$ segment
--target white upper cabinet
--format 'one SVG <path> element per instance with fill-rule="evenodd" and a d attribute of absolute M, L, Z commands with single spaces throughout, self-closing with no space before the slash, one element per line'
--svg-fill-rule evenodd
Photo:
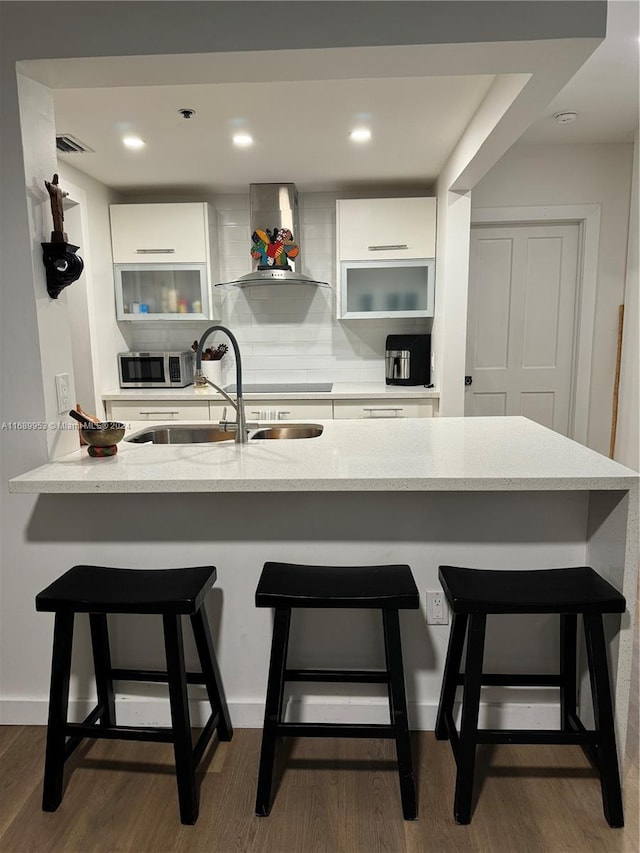
<path fill-rule="evenodd" d="M 374 199 L 342 199 L 336 201 L 337 245 L 337 319 L 416 318 L 432 317 L 434 310 L 435 272 L 436 199 L 428 197 Z"/>
<path fill-rule="evenodd" d="M 209 263 L 209 224 L 208 205 L 204 203 L 154 203 L 150 204 L 119 204 L 110 206 L 113 260 L 114 264 L 125 263 Z"/>
<path fill-rule="evenodd" d="M 121 204 L 110 206 L 112 246 L 117 320 L 141 322 L 152 320 L 206 320 L 219 318 L 219 298 L 214 294 L 211 245 L 212 238 L 211 224 L 213 220 L 207 202 L 185 203 Z"/>
<path fill-rule="evenodd" d="M 337 225 L 338 259 L 343 260 L 397 260 L 435 257 L 436 199 L 423 197 L 360 199 L 337 199 Z"/>

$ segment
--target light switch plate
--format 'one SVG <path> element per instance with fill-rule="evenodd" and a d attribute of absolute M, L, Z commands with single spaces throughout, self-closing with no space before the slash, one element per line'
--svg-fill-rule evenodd
<path fill-rule="evenodd" d="M 71 407 L 70 399 L 69 378 L 69 374 L 57 374 L 55 377 L 58 413 L 64 413 L 69 411 Z"/>

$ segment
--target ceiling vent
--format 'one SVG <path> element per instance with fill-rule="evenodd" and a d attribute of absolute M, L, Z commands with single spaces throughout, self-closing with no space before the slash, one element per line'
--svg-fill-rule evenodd
<path fill-rule="evenodd" d="M 95 153 L 93 149 L 78 140 L 74 137 L 68 134 L 56 135 L 56 146 L 57 150 L 66 153 Z"/>

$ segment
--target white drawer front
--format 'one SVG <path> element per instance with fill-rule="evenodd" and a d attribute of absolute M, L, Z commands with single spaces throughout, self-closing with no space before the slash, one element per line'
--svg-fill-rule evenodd
<path fill-rule="evenodd" d="M 126 421 L 139 420 L 159 421 L 182 420 L 209 421 L 209 405 L 207 401 L 182 401 L 178 402 L 162 401 L 150 401 L 146 403 L 137 400 L 135 401 L 113 401 L 106 403 L 110 410 L 109 419 Z"/>
<path fill-rule="evenodd" d="M 246 417 L 250 421 L 280 421 L 306 419 L 333 419 L 332 401 L 298 400 L 294 401 L 254 400 L 245 402 Z"/>
<path fill-rule="evenodd" d="M 334 400 L 334 418 L 338 419 L 397 418 L 434 417 L 434 401 L 430 399 L 423 400 L 407 399 L 374 399 L 370 400 Z"/>

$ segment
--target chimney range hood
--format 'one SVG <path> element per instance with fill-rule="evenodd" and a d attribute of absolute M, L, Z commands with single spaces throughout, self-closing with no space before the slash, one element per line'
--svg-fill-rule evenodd
<path fill-rule="evenodd" d="M 300 264 L 299 255 L 299 239 L 300 235 L 297 191 L 294 183 L 262 183 L 250 185 L 250 225 L 252 237 L 251 253 L 257 269 L 234 280 L 216 285 L 220 287 L 241 287 L 270 284 L 307 285 L 330 287 L 328 283 L 315 280 L 297 271 L 295 266 Z"/>

